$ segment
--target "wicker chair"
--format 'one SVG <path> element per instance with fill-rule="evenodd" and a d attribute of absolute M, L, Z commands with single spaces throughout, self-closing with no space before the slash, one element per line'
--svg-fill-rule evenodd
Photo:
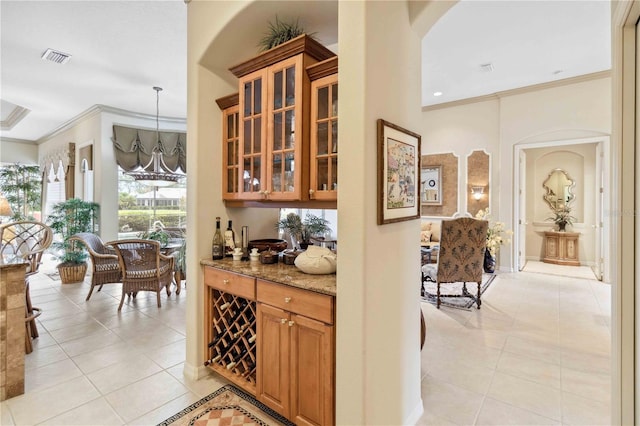
<path fill-rule="evenodd" d="M 91 258 L 93 271 L 92 270 L 91 288 L 85 300 L 89 300 L 95 287 L 99 286 L 97 291 L 101 291 L 104 284 L 122 283 L 122 270 L 115 250 L 105 246 L 99 236 L 91 233 L 77 233 L 70 238 L 70 240 L 75 240 L 80 242 L 85 245 Z"/>
<path fill-rule="evenodd" d="M 440 308 L 441 284 L 463 282 L 461 294 L 446 294 L 447 297 L 468 297 L 474 299 L 479 310 L 481 303 L 481 287 L 483 272 L 484 253 L 486 246 L 486 240 L 488 225 L 487 221 L 464 217 L 455 219 L 443 221 L 436 279 L 437 293 L 437 308 Z M 476 282 L 478 290 L 476 296 L 468 292 L 466 288 L 466 282 Z"/>
<path fill-rule="evenodd" d="M 152 240 L 131 239 L 115 241 L 106 243 L 115 248 L 123 272 L 122 281 L 122 295 L 118 311 L 120 311 L 124 302 L 125 294 L 131 294 L 135 295 L 140 291 L 152 291 L 157 293 L 157 306 L 161 307 L 160 291 L 165 287 L 168 297 L 171 293 L 170 288 L 173 278 L 174 261 L 173 257 L 161 255 L 159 242 Z"/>
<path fill-rule="evenodd" d="M 33 349 L 31 339 L 39 336 L 35 320 L 39 317 L 42 312 L 40 308 L 33 307 L 30 297 L 29 284 L 29 277 L 37 273 L 39 268 L 44 251 L 51 245 L 53 238 L 53 233 L 50 227 L 38 221 L 19 221 L 0 225 L 0 254 L 5 255 L 15 255 L 23 258 L 27 263 L 25 278 L 25 325 L 26 329 L 25 342 L 25 353 L 31 353 Z"/>

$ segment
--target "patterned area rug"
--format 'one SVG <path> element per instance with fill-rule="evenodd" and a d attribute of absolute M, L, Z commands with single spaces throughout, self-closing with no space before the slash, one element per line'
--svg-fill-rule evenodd
<path fill-rule="evenodd" d="M 475 304 L 475 300 L 470 297 L 450 297 L 442 296 L 442 294 L 462 294 L 463 283 L 446 283 L 441 285 L 441 306 L 446 306 L 461 309 L 470 310 Z M 436 297 L 437 291 L 435 282 L 425 281 L 424 284 L 425 293 L 422 299 L 428 303 L 436 304 Z M 493 274 L 484 273 L 480 293 L 482 295 L 497 276 Z M 466 290 L 473 296 L 477 296 L 477 283 L 466 283 Z"/>
<path fill-rule="evenodd" d="M 162 422 L 157 426 L 164 426 L 168 425 L 179 426 L 187 425 L 202 426 L 253 425 L 268 426 L 294 426 L 289 421 L 258 401 L 252 396 L 232 385 L 226 385 L 215 392 L 198 401 Z"/>

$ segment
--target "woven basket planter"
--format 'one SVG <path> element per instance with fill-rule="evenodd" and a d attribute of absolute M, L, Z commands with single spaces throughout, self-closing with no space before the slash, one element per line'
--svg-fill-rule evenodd
<path fill-rule="evenodd" d="M 62 284 L 78 283 L 83 281 L 87 270 L 87 263 L 77 265 L 58 265 L 57 269 L 58 269 Z"/>

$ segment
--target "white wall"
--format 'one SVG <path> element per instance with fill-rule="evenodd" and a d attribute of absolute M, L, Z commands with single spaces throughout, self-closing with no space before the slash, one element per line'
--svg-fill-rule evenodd
<path fill-rule="evenodd" d="M 491 155 L 491 186 L 490 203 L 493 219 L 505 222 L 510 229 L 516 231 L 516 221 L 514 217 L 514 183 L 517 171 L 514 167 L 514 146 L 523 144 L 611 135 L 611 78 L 603 78 L 557 87 L 505 96 L 492 100 L 422 112 L 423 154 L 437 153 L 453 151 L 461 158 L 460 171 L 466 169 L 465 156 L 474 149 L 483 149 Z M 499 262 L 501 269 L 511 270 L 515 260 L 515 246 L 501 250 Z"/>
<path fill-rule="evenodd" d="M 38 164 L 38 147 L 35 143 L 24 141 L 26 142 L 18 142 L 2 139 L 0 142 L 0 163 L 18 163 L 30 165 Z"/>

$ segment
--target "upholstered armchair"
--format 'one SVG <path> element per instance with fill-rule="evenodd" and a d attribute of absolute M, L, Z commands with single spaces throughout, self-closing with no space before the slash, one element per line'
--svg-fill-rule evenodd
<path fill-rule="evenodd" d="M 455 219 L 443 221 L 436 278 L 437 296 L 437 309 L 441 303 L 441 284 L 463 282 L 461 294 L 445 294 L 449 297 L 469 297 L 474 299 L 479 310 L 481 303 L 481 286 L 482 282 L 484 253 L 486 246 L 486 240 L 488 225 L 487 221 L 464 217 Z M 478 290 L 476 297 L 466 290 L 466 282 L 476 282 Z"/>
<path fill-rule="evenodd" d="M 81 242 L 86 248 L 90 256 L 92 265 L 92 270 L 91 288 L 85 300 L 89 300 L 95 287 L 99 286 L 97 291 L 101 291 L 104 284 L 122 283 L 122 270 L 115 251 L 116 250 L 106 247 L 100 237 L 91 233 L 77 233 L 69 239 Z"/>
<path fill-rule="evenodd" d="M 122 308 L 126 294 L 131 294 L 135 297 L 139 291 L 152 291 L 157 293 L 157 306 L 161 307 L 160 291 L 165 288 L 167 296 L 171 294 L 170 286 L 173 281 L 174 258 L 160 254 L 160 243 L 153 240 L 132 239 L 115 241 L 106 243 L 115 248 L 122 271 L 122 295 L 118 311 Z"/>

